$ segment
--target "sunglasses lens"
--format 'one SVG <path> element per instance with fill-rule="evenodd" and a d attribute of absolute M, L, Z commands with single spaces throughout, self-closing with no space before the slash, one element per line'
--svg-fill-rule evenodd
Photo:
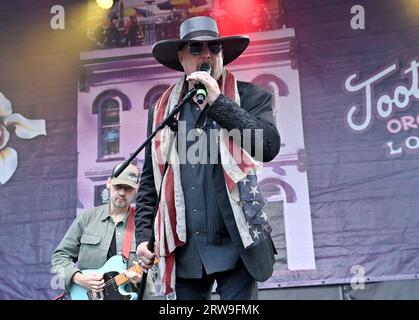
<path fill-rule="evenodd" d="M 211 53 L 216 54 L 218 54 L 221 50 L 222 46 L 220 42 L 219 44 L 218 42 L 216 43 L 210 43 L 209 42 L 208 47 Z"/>
<path fill-rule="evenodd" d="M 198 55 L 202 52 L 204 45 L 204 43 L 198 42 L 194 42 L 189 45 L 189 50 L 192 55 Z M 217 42 L 212 43 L 211 41 L 208 45 L 209 51 L 213 54 L 218 54 L 221 50 L 222 46 L 221 43 Z"/>
<path fill-rule="evenodd" d="M 203 47 L 203 43 L 196 42 L 189 44 L 189 50 L 192 55 L 197 55 L 201 53 Z"/>

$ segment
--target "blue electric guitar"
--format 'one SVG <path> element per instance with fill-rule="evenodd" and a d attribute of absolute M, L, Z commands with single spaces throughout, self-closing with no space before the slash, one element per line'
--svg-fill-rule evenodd
<path fill-rule="evenodd" d="M 100 269 L 94 269 L 82 270 L 83 274 L 96 273 L 102 274 L 105 282 L 105 286 L 101 292 L 95 293 L 83 287 L 73 283 L 70 288 L 70 295 L 72 300 L 132 300 L 137 299 L 137 294 L 132 292 L 128 292 L 125 290 L 123 285 L 129 281 L 123 272 L 126 268 L 126 263 L 124 263 L 122 255 L 115 255 L 108 260 Z M 139 273 L 143 272 L 139 265 L 135 265 L 129 269 Z"/>

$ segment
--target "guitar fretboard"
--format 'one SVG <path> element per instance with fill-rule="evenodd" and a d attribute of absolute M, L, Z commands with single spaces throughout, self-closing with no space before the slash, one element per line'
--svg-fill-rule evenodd
<path fill-rule="evenodd" d="M 129 281 L 128 277 L 123 273 L 120 273 L 112 279 L 115 283 L 117 287 Z M 134 266 L 128 269 L 127 271 L 134 271 L 138 273 L 140 273 L 142 272 L 142 268 L 138 265 L 134 265 Z"/>

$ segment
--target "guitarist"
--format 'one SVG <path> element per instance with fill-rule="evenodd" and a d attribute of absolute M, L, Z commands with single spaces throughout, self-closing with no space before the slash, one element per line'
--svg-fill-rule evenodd
<path fill-rule="evenodd" d="M 69 228 L 63 239 L 55 250 L 52 257 L 52 271 L 63 276 L 65 285 L 65 292 L 68 292 L 70 287 L 74 283 L 98 295 L 104 288 L 106 279 L 99 273 L 82 274 L 84 269 L 100 269 L 113 255 L 122 255 L 127 263 L 127 269 L 137 263 L 135 254 L 136 244 L 134 223 L 129 221 L 131 213 L 133 218 L 133 210 L 130 205 L 136 194 L 139 186 L 138 181 L 139 176 L 138 169 L 131 164 L 116 178 L 112 178 L 120 163 L 113 169 L 112 176 L 107 179 L 106 185 L 110 192 L 109 203 L 91 209 L 77 216 Z M 137 291 L 142 274 L 131 270 L 124 271 L 129 281 L 128 291 Z M 151 272 L 145 290 L 145 297 L 154 293 L 153 276 Z"/>

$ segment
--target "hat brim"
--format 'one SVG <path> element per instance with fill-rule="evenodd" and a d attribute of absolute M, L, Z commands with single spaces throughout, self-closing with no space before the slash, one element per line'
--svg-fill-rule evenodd
<path fill-rule="evenodd" d="M 138 189 L 139 185 L 131 181 L 123 179 L 113 178 L 111 180 L 111 184 L 112 186 L 119 185 L 126 185 L 131 187 L 135 189 Z"/>
<path fill-rule="evenodd" d="M 220 41 L 223 46 L 223 53 L 224 57 L 223 62 L 226 65 L 233 61 L 241 55 L 248 46 L 250 41 L 249 37 L 242 35 L 238 36 L 234 36 L 218 38 L 211 37 L 201 38 L 196 38 L 192 40 L 162 40 L 157 42 L 153 45 L 152 52 L 155 59 L 160 63 L 165 66 L 179 71 L 183 71 L 183 68 L 179 61 L 178 55 L 178 51 L 184 44 L 192 42 L 211 41 Z"/>

